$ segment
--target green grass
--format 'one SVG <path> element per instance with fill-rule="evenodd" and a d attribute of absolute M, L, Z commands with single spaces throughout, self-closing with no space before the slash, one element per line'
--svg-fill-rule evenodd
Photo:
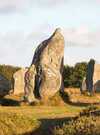
<path fill-rule="evenodd" d="M 71 116 L 74 115 L 78 114 L 84 107 L 77 107 L 69 105 L 64 105 L 66 106 L 27 106 L 11 107 L 2 107 L 1 105 L 0 110 L 0 112 L 4 113 L 8 112 L 10 113 L 19 114 L 27 116 L 37 118 L 35 119 L 44 118 L 59 117 L 71 115 Z"/>
<path fill-rule="evenodd" d="M 37 128 L 38 128 L 40 124 L 39 121 L 35 120 L 37 119 L 31 118 L 29 117 L 21 114 L 17 114 L 9 112 L 9 109 L 7 109 L 6 112 L 0 112 L 0 135 L 21 135 L 27 133 L 29 133 L 33 131 Z"/>
<path fill-rule="evenodd" d="M 53 119 L 57 120 L 63 118 L 70 117 L 74 116 L 78 114 L 82 108 L 78 107 L 70 106 L 71 105 L 68 105 L 64 106 L 27 106 L 9 107 L 0 106 L 0 135 L 30 135 L 32 131 L 33 132 L 39 128 L 42 123 L 42 120 L 46 119 L 42 126 L 42 128 L 41 130 L 41 128 L 36 132 L 41 132 L 42 134 L 42 130 L 44 128 L 43 133 L 46 131 L 49 126 L 49 124 L 54 123 Z M 49 120 L 51 120 L 51 123 L 49 123 L 48 119 Z"/>
<path fill-rule="evenodd" d="M 2 106 L 0 106 L 0 135 L 52 135 L 51 129 L 54 130 L 52 129 L 56 126 L 62 125 L 63 123 L 68 121 L 74 117 L 79 115 L 82 110 L 86 108 L 86 105 L 73 105 L 66 103 L 67 99 L 66 95 L 62 97 L 63 98 L 65 102 L 60 101 L 62 100 L 61 98 L 58 94 L 54 97 L 47 103 L 49 104 L 43 105 L 40 104 L 36 106 L 31 106 L 24 104 L 20 104 L 20 98 L 16 96 L 8 96 L 1 100 L 2 101 Z M 51 104 L 50 102 L 52 100 Z"/>

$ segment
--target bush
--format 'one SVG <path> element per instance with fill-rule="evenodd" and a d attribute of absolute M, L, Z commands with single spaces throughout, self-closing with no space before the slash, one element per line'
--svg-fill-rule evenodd
<path fill-rule="evenodd" d="M 87 110 L 86 108 L 83 112 L 84 114 L 83 116 L 80 115 L 76 118 L 67 123 L 62 125 L 62 127 L 56 127 L 54 130 L 53 135 L 100 135 L 100 116 L 93 115 L 92 116 L 90 112 L 93 111 L 94 111 L 98 108 L 94 106 L 95 107 L 91 106 L 90 108 L 89 106 Z M 88 112 L 88 116 L 86 115 L 85 117 L 85 113 L 84 113 L 85 111 L 87 115 L 87 111 Z"/>
<path fill-rule="evenodd" d="M 20 67 L 16 67 L 8 65 L 0 65 L 0 74 L 4 76 L 9 82 L 11 85 L 12 88 L 13 86 L 13 74 L 20 69 Z"/>
<path fill-rule="evenodd" d="M 16 67 L 8 65 L 0 65 L 0 74 L 2 74 L 4 76 L 10 81 L 12 80 L 12 77 L 15 72 L 21 68 L 17 67 Z"/>
<path fill-rule="evenodd" d="M 76 120 L 73 120 L 67 124 L 62 124 L 64 125 L 60 128 L 61 127 L 56 127 L 54 131 L 54 135 L 100 135 L 100 119 L 99 117 L 89 116 L 90 117 L 85 116 L 84 117 L 80 117 Z"/>
<path fill-rule="evenodd" d="M 82 112 L 80 112 L 80 116 L 88 116 L 93 114 L 94 115 L 99 109 L 99 107 L 95 105 L 92 105 L 88 106 L 85 110 L 84 108 Z"/>

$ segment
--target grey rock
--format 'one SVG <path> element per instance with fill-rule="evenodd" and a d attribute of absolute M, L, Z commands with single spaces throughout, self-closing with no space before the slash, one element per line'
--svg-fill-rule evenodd
<path fill-rule="evenodd" d="M 16 95 L 24 93 L 25 81 L 24 82 L 25 72 L 28 70 L 24 68 L 21 68 L 21 69 L 14 73 L 13 77 L 14 81 L 14 87 L 13 94 Z"/>
<path fill-rule="evenodd" d="M 84 77 L 82 83 L 80 91 L 81 89 L 81 93 L 83 93 L 87 90 L 86 85 L 86 77 Z"/>
<path fill-rule="evenodd" d="M 86 90 L 90 92 L 91 93 L 96 92 L 100 92 L 100 64 L 96 64 L 94 60 L 90 60 L 87 67 L 86 76 Z M 84 81 L 83 82 L 84 84 Z"/>
<path fill-rule="evenodd" d="M 25 74 L 25 96 L 26 100 L 30 103 L 35 101 L 34 91 L 35 89 L 35 83 L 36 69 L 34 64 L 31 66 L 30 66 L 28 70 Z"/>
<path fill-rule="evenodd" d="M 94 69 L 95 61 L 92 59 L 91 59 L 88 64 L 87 67 L 86 81 L 86 86 L 88 91 L 91 93 L 93 92 L 93 79 Z"/>
<path fill-rule="evenodd" d="M 55 95 L 56 92 L 62 89 L 63 89 L 62 74 L 63 70 L 63 66 L 64 50 L 64 38 L 61 33 L 60 30 L 61 29 L 56 29 L 56 30 L 50 38 L 42 42 L 37 48 L 34 55 L 32 63 L 33 64 L 36 66 L 37 73 L 36 80 L 36 87 L 35 87 L 37 95 L 41 97 L 43 99 L 47 99 Z"/>

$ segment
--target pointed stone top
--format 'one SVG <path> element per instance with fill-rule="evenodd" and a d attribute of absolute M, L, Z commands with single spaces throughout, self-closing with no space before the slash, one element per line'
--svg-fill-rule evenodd
<path fill-rule="evenodd" d="M 55 33 L 61 33 L 61 28 L 56 28 Z"/>
<path fill-rule="evenodd" d="M 56 29 L 51 37 L 54 37 L 52 38 L 56 37 L 55 38 L 61 36 L 60 37 L 62 36 L 61 32 L 61 28 L 56 28 Z"/>

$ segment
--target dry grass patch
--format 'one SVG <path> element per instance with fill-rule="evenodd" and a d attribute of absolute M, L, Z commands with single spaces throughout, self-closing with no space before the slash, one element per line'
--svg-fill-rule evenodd
<path fill-rule="evenodd" d="M 37 128 L 38 128 L 40 124 L 36 119 L 32 118 L 29 117 L 21 114 L 10 113 L 9 110 L 8 111 L 7 109 L 8 113 L 6 112 L 0 112 L 0 135 L 21 135 L 25 133 L 29 133 L 33 131 Z"/>
<path fill-rule="evenodd" d="M 67 93 L 69 101 L 72 103 L 78 104 L 82 103 L 85 104 L 93 104 L 100 103 L 100 93 L 96 93 L 92 96 L 88 96 L 87 94 L 83 95 L 85 94 L 81 94 L 80 89 L 76 88 L 67 88 L 66 90 L 65 88 L 65 93 Z"/>

